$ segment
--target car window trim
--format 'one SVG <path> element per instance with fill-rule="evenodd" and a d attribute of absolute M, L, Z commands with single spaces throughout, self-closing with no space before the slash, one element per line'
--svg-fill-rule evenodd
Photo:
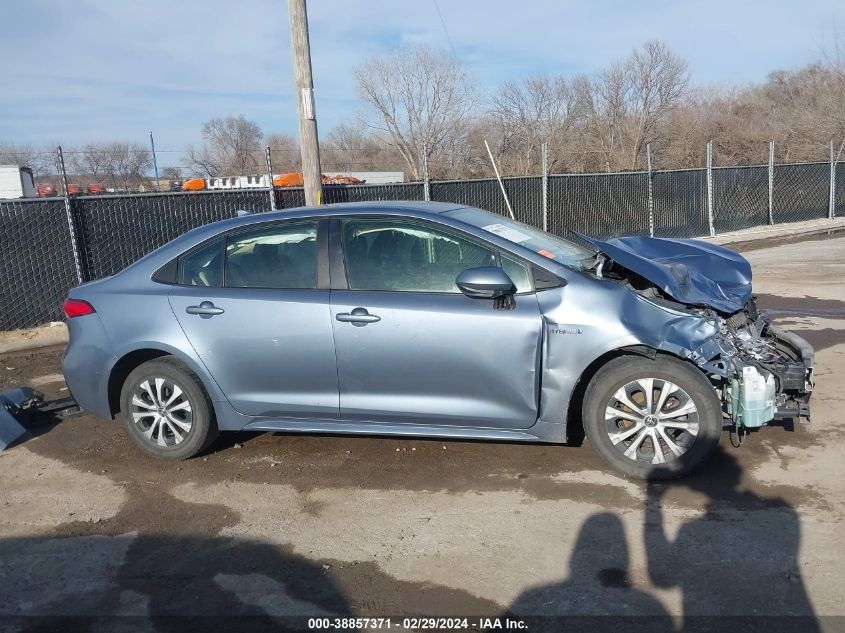
<path fill-rule="evenodd" d="M 332 290 L 348 290 L 348 282 L 346 273 L 345 256 L 345 249 L 342 242 L 342 218 L 331 217 L 329 221 L 328 244 L 329 265 L 330 277 L 330 286 Z"/>
<path fill-rule="evenodd" d="M 343 226 L 345 222 L 353 220 L 373 220 L 417 223 L 447 233 L 455 233 L 459 237 L 491 251 L 495 255 L 497 267 L 501 268 L 501 253 L 505 254 L 527 268 L 530 289 L 524 292 L 514 293 L 514 296 L 528 296 L 536 293 L 533 271 L 533 264 L 516 254 L 451 225 L 434 222 L 425 218 L 390 215 L 372 214 L 339 216 L 332 218 L 333 223 L 332 232 L 334 239 L 330 244 L 330 254 L 332 258 L 332 289 L 353 292 L 385 292 L 411 294 L 445 296 L 464 296 L 461 292 L 426 291 L 414 290 L 362 290 L 349 288 L 345 259 L 346 247 Z"/>

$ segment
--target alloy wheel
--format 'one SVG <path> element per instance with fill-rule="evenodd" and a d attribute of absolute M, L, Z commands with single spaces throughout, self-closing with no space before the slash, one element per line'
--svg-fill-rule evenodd
<path fill-rule="evenodd" d="M 191 403 L 183 389 L 170 378 L 156 377 L 143 380 L 133 390 L 130 411 L 133 423 L 147 441 L 160 447 L 176 446 L 186 439 L 193 425 L 193 415 Z"/>
<path fill-rule="evenodd" d="M 605 414 L 605 428 L 609 439 L 613 446 L 626 457 L 634 461 L 652 464 L 662 464 L 675 460 L 687 452 L 695 443 L 699 430 L 699 414 L 696 404 L 685 390 L 670 381 L 656 378 L 641 378 L 627 383 L 614 392 L 607 404 Z"/>

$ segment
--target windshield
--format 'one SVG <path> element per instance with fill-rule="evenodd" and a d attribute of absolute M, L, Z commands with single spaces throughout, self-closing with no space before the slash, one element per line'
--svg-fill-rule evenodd
<path fill-rule="evenodd" d="M 585 270 L 591 263 L 595 253 L 574 243 L 517 221 L 479 209 L 471 208 L 463 208 L 447 212 L 448 215 L 489 232 L 534 251 L 548 258 L 579 271 Z"/>

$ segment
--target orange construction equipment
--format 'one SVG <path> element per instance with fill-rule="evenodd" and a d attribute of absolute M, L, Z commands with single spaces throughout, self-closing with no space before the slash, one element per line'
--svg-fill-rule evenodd
<path fill-rule="evenodd" d="M 206 184 L 204 179 L 200 178 L 192 178 L 185 181 L 182 185 L 181 189 L 184 191 L 195 191 L 202 190 L 206 189 Z"/>
<path fill-rule="evenodd" d="M 53 197 L 57 196 L 56 188 L 52 185 L 42 183 L 37 185 L 37 195 L 42 198 L 47 197 Z"/>
<path fill-rule="evenodd" d="M 304 186 L 303 174 L 301 172 L 297 173 L 290 173 L 282 174 L 273 179 L 273 187 L 299 187 Z"/>

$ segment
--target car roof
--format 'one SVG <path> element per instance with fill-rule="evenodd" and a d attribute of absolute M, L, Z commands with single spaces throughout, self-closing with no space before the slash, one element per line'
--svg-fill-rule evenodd
<path fill-rule="evenodd" d="M 389 214 L 398 215 L 406 214 L 413 217 L 435 217 L 449 211 L 465 208 L 467 205 L 439 202 L 407 201 L 373 201 L 363 202 L 336 203 L 313 207 L 304 206 L 269 212 L 254 212 L 244 209 L 247 213 L 243 215 L 213 222 L 196 228 L 182 235 L 194 237 L 201 235 L 208 237 L 233 228 L 252 224 L 300 218 L 329 217 L 341 215 Z"/>
<path fill-rule="evenodd" d="M 336 203 L 319 206 L 290 208 L 272 212 L 253 213 L 221 222 L 230 222 L 234 225 L 254 221 L 261 221 L 281 219 L 303 216 L 309 217 L 375 213 L 405 212 L 414 215 L 435 215 L 462 208 L 467 206 L 453 203 L 413 201 L 371 201 L 369 202 L 358 202 Z"/>

